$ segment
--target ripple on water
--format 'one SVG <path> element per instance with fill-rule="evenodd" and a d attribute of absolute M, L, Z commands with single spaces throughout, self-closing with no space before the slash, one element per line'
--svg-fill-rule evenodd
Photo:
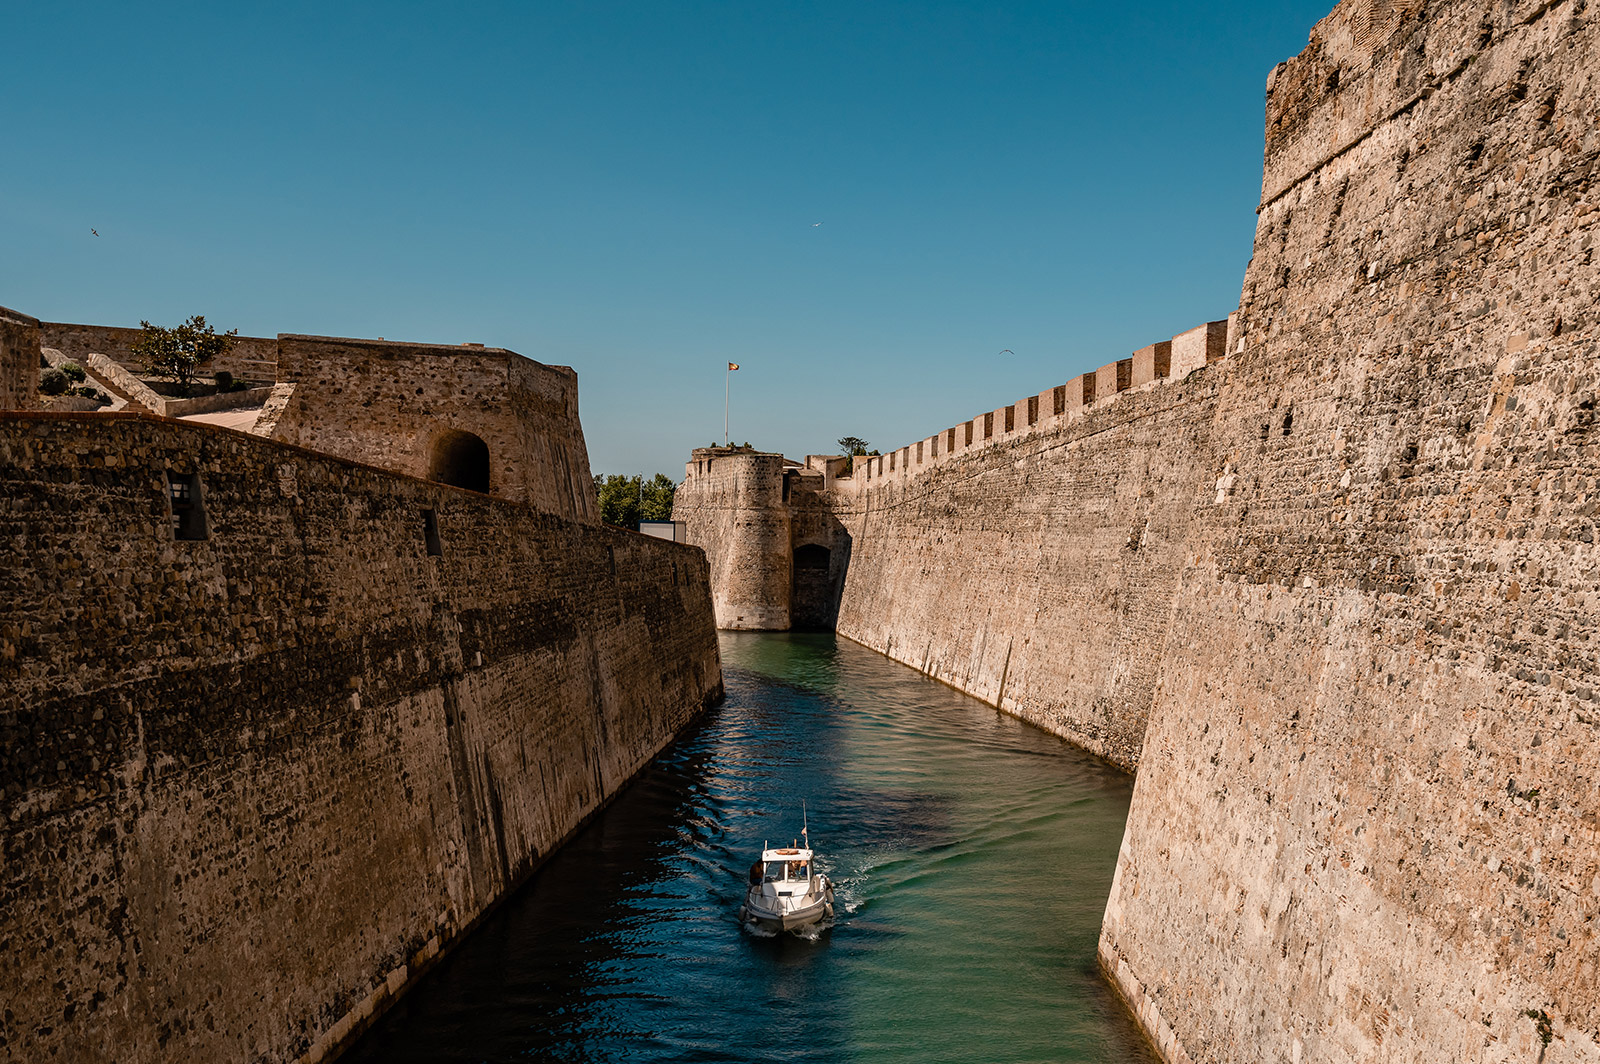
<path fill-rule="evenodd" d="M 1094 970 L 1096 938 L 1131 793 L 1131 779 L 1086 754 L 875 654 L 829 636 L 724 633 L 722 644 L 729 699 L 686 734 L 494 914 L 352 1050 L 353 1061 L 918 1061 L 1152 1061 L 1139 1037 Z M 804 798 L 820 866 L 836 883 L 835 917 L 803 934 L 756 935 L 738 920 L 746 868 L 764 842 L 785 842 L 797 833 Z"/>

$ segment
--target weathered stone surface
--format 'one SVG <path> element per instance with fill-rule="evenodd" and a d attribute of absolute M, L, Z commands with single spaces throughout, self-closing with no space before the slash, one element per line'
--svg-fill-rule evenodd
<path fill-rule="evenodd" d="M 1137 765 L 1190 520 L 1213 486 L 1208 455 L 1216 389 L 1214 376 L 1200 372 L 1182 383 L 1149 388 L 1025 426 L 1011 438 L 928 461 L 902 476 L 867 474 L 836 482 L 830 502 L 850 535 L 851 548 L 837 631 L 1131 769 Z"/>
<path fill-rule="evenodd" d="M 0 418 L 0 958 L 0 1060 L 143 1063 L 179 1060 L 321 1061 L 350 1038 L 721 690 L 705 563 L 700 550 L 540 512 L 527 506 L 369 468 L 247 435 L 143 416 L 10 414 Z M 174 539 L 167 472 L 198 474 L 209 538 Z M 440 553 L 429 553 L 429 513 Z"/>
<path fill-rule="evenodd" d="M 1171 1059 L 1249 1061 L 1597 1061 L 1600 1026 L 1600 729 L 1595 508 L 1600 484 L 1600 435 L 1595 431 L 1600 275 L 1591 247 L 1600 237 L 1600 28 L 1583 2 L 1451 2 L 1427 4 L 1342 3 L 1270 82 L 1263 204 L 1237 325 L 1239 351 L 1224 363 L 1212 438 L 1217 494 L 1195 517 L 1100 953 L 1107 968 L 1175 1036 Z M 1548 1010 L 1555 1040 L 1542 1049 L 1527 1010 Z"/>
<path fill-rule="evenodd" d="M 21 313 L 0 307 L 0 410 L 30 409 L 35 404 L 40 370 L 39 353 L 39 321 Z"/>
<path fill-rule="evenodd" d="M 489 470 L 488 492 L 581 521 L 598 522 L 591 476 L 579 418 L 576 374 L 568 367 L 548 366 L 503 349 L 288 335 L 278 337 L 278 384 L 295 386 L 272 416 L 272 438 L 414 476 L 430 477 L 441 452 L 459 432 L 471 434 L 487 445 Z"/>
<path fill-rule="evenodd" d="M 1600 1061 L 1600 709 L 1597 392 L 1600 350 L 1600 23 L 1582 0 L 1346 1 L 1269 80 L 1266 160 L 1255 250 L 1237 315 L 1172 339 L 1168 383 L 1155 385 L 1155 351 L 1071 381 L 1027 435 L 1008 437 L 1002 410 L 858 466 L 827 489 L 853 543 L 839 631 L 1140 769 L 1100 947 L 1101 961 L 1169 1061 Z M 1529 1011 L 1552 1018 L 1547 1048 Z"/>
<path fill-rule="evenodd" d="M 1215 410 L 1216 377 L 1201 372 L 1178 384 L 1170 376 L 1177 345 L 1199 360 L 1184 369 L 1185 376 L 1221 357 L 1225 323 L 1216 322 L 887 454 L 856 458 L 849 476 L 844 458 L 808 455 L 804 467 L 776 455 L 718 448 L 696 450 L 677 493 L 674 516 L 686 524 L 687 541 L 707 549 L 719 626 L 749 628 L 829 627 L 1132 769 L 1138 762 L 1189 521 L 1215 488 L 1208 442 Z"/>
<path fill-rule="evenodd" d="M 711 573 L 712 601 L 718 627 L 730 629 L 787 630 L 790 626 L 791 566 L 790 519 L 783 495 L 784 456 L 733 448 L 695 449 L 684 484 L 675 496 L 673 519 L 685 522 L 686 541 L 705 549 Z"/>

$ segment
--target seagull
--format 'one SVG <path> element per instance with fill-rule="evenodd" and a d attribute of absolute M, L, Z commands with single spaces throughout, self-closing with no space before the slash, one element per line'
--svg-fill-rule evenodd
<path fill-rule="evenodd" d="M 1014 351 L 1009 349 L 1005 349 L 998 352 L 997 358 L 999 354 L 1000 355 L 1014 355 Z"/>
<path fill-rule="evenodd" d="M 824 222 L 818 222 L 816 223 L 812 223 L 811 227 L 815 228 L 821 226 Z"/>
<path fill-rule="evenodd" d="M 96 229 L 92 228 L 91 229 L 91 233 L 94 235 L 98 237 L 99 235 Z"/>

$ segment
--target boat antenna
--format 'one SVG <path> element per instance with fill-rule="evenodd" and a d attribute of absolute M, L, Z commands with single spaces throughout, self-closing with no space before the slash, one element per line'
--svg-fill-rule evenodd
<path fill-rule="evenodd" d="M 810 849 L 807 821 L 806 804 L 805 799 L 802 799 L 803 823 L 802 832 L 802 836 L 806 841 L 806 847 Z"/>

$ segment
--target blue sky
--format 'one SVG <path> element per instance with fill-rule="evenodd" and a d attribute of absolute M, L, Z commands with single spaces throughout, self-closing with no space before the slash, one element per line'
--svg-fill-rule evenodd
<path fill-rule="evenodd" d="M 498 345 L 579 371 L 584 428 L 596 471 L 681 474 L 688 449 L 722 435 L 724 364 L 734 360 L 732 437 L 798 457 L 857 434 L 887 451 L 1235 309 L 1259 198 L 1265 76 L 1299 49 L 1333 0 L 1196 4 L 713 2 L 321 5 L 16 5 L 7 13 L 7 63 L 0 65 L 9 165 L 0 170 L 0 303 L 49 320 L 172 324 L 194 312 L 246 334 L 297 332 Z"/>

